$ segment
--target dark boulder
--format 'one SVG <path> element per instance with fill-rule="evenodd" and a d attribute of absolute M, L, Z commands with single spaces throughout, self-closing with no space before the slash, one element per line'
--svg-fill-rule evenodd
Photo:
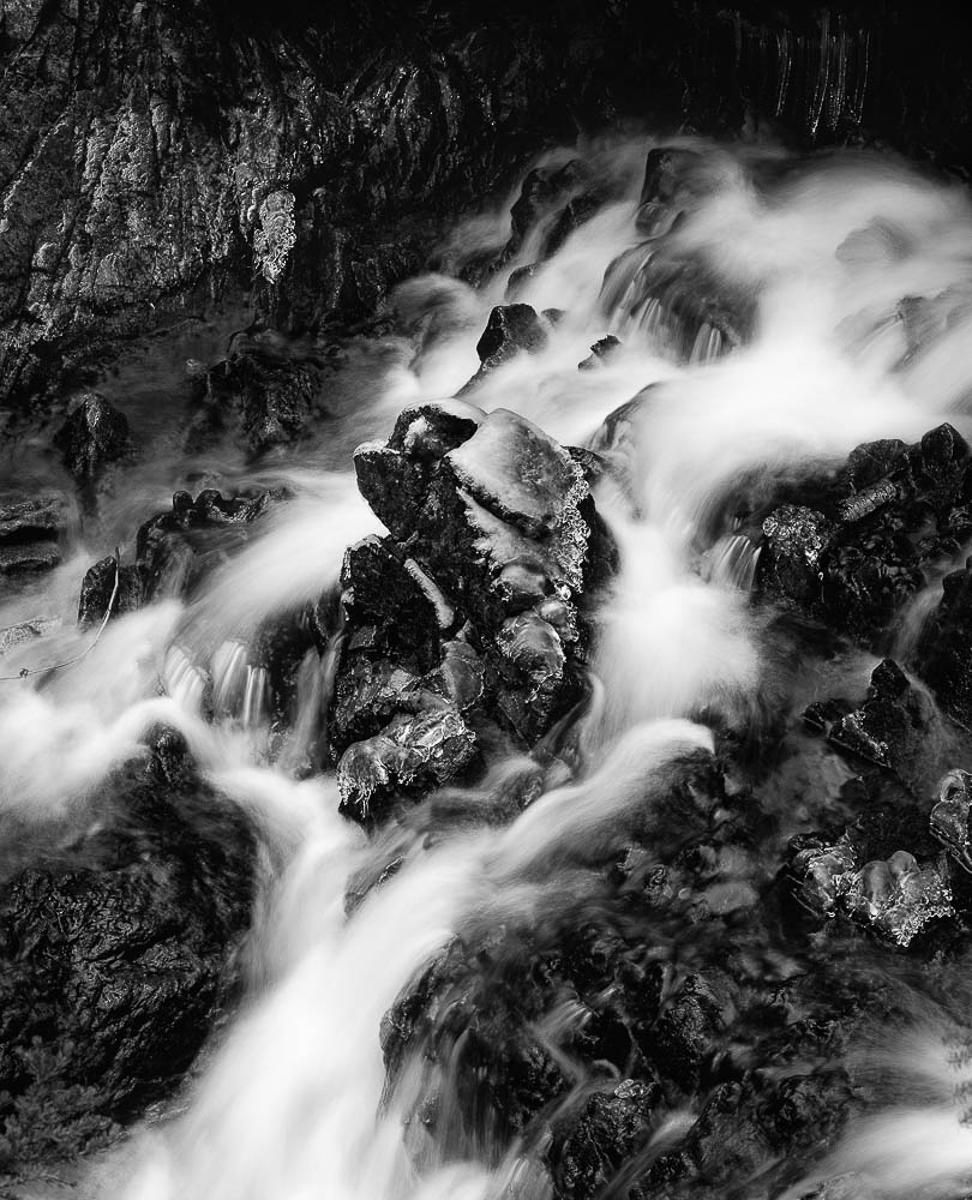
<path fill-rule="evenodd" d="M 757 588 L 765 595 L 791 602 L 867 647 L 883 647 L 905 605 L 942 572 L 942 564 L 955 558 L 972 533 L 969 451 L 965 440 L 947 423 L 926 433 L 919 443 L 910 446 L 892 439 L 857 446 L 838 470 L 780 482 L 776 500 L 762 498 L 756 509 L 742 514 L 744 520 L 762 525 L 762 546 L 757 571 Z M 953 679 L 959 690 L 961 651 L 944 647 L 953 608 L 961 625 L 958 577 L 948 576 L 947 594 L 912 665 L 942 699 Z"/>
<path fill-rule="evenodd" d="M 668 231 L 677 214 L 694 207 L 717 187 L 719 178 L 712 159 L 695 150 L 671 147 L 657 147 L 650 150 L 646 156 L 637 223 L 638 230 L 647 236 L 657 236 Z"/>
<path fill-rule="evenodd" d="M 565 208 L 574 194 L 590 183 L 590 170 L 580 159 L 573 159 L 558 168 L 538 167 L 530 171 L 523 180 L 519 197 L 510 210 L 511 224 L 511 235 L 501 257 L 504 261 L 514 256 L 518 252 L 529 233 L 543 221 Z"/>
<path fill-rule="evenodd" d="M 929 794 L 933 782 L 942 772 L 951 752 L 951 738 L 933 701 L 921 687 L 912 683 L 894 660 L 886 659 L 873 670 L 865 700 L 858 709 L 837 716 L 828 730 L 829 741 L 840 751 L 894 773 L 917 800 Z"/>
<path fill-rule="evenodd" d="M 589 357 L 581 361 L 578 365 L 579 370 L 592 370 L 602 364 L 610 362 L 614 357 L 621 344 L 620 340 L 614 335 L 609 334 L 597 340 L 591 347 L 591 353 Z"/>
<path fill-rule="evenodd" d="M 581 1110 L 571 1120 L 555 1125 L 552 1144 L 547 1156 L 557 1196 L 569 1200 L 584 1200 L 602 1193 L 624 1164 L 636 1156 L 653 1134 L 653 1112 L 661 1096 L 659 1085 L 626 1078 L 609 1089 L 592 1095 Z"/>
<path fill-rule="evenodd" d="M 233 982 L 233 955 L 248 924 L 254 877 L 254 842 L 245 819 L 197 778 L 180 737 L 162 732 L 149 765 L 121 770 L 96 799 L 88 832 L 55 850 L 36 851 L 29 865 L 10 867 L 0 892 L 0 1165 L 65 1158 L 98 1145 L 118 1126 L 134 1119 L 151 1103 L 171 1093 L 207 1037 Z"/>
<path fill-rule="evenodd" d="M 763 520 L 762 529 L 765 541 L 758 568 L 761 586 L 767 594 L 784 596 L 811 607 L 819 600 L 824 576 L 823 561 L 834 535 L 834 525 L 821 514 L 809 508 L 792 505 L 782 505 Z"/>
<path fill-rule="evenodd" d="M 162 597 L 186 596 L 207 573 L 214 563 L 222 561 L 227 553 L 245 543 L 255 523 L 284 495 L 279 491 L 263 491 L 252 496 L 224 497 L 215 489 L 205 489 L 194 499 L 187 491 L 173 494 L 171 509 L 146 520 L 137 532 L 134 563 L 124 565 L 111 556 L 99 561 L 86 571 L 79 598 L 79 622 L 86 627 L 100 623 L 111 608 L 112 615 L 124 614 Z"/>
<path fill-rule="evenodd" d="M 460 391 L 460 396 L 474 389 L 488 373 L 523 353 L 535 353 L 546 345 L 548 334 L 541 319 L 530 305 L 519 303 L 493 307 L 486 328 L 475 348 L 482 364 L 477 373 Z"/>
<path fill-rule="evenodd" d="M 90 393 L 83 396 L 70 413 L 65 423 L 54 436 L 54 445 L 60 451 L 65 468 L 82 485 L 92 485 L 108 466 L 130 457 L 135 450 L 127 418 L 99 394 Z"/>
<path fill-rule="evenodd" d="M 115 556 L 108 556 L 89 567 L 83 578 L 79 595 L 78 612 L 78 625 L 84 629 L 99 625 L 108 615 L 120 615 L 137 610 L 142 602 L 142 583 L 137 564 L 121 566 Z"/>

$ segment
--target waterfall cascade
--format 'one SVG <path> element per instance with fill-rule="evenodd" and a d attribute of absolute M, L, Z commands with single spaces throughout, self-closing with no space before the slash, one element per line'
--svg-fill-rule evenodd
<path fill-rule="evenodd" d="M 59 567 L 2 602 L 0 670 L 0 819 L 23 854 L 72 848 L 126 816 L 98 806 L 110 780 L 144 762 L 160 728 L 175 732 L 213 804 L 238 807 L 253 830 L 258 879 L 238 968 L 243 990 L 177 1100 L 134 1127 L 75 1181 L 76 1194 L 107 1200 L 432 1200 L 436 1197 L 962 1197 L 972 1188 L 972 1131 L 968 1130 L 968 942 L 972 897 L 961 862 L 964 783 L 936 794 L 943 773 L 972 767 L 962 668 L 953 638 L 972 527 L 964 437 L 972 431 L 972 207 L 966 193 L 885 157 L 850 152 L 796 159 L 773 147 L 636 139 L 555 152 L 538 162 L 518 196 L 445 238 L 439 272 L 408 281 L 393 298 L 400 333 L 348 344 L 328 386 L 327 415 L 292 455 L 245 464 L 227 442 L 191 453 L 158 411 L 158 393 L 128 388 L 138 363 L 101 389 L 137 429 L 152 416 L 152 453 L 116 472 Z M 501 619 L 437 557 L 423 515 L 393 531 L 396 546 L 423 547 L 403 584 L 431 602 L 424 629 L 460 679 L 472 645 L 508 716 L 474 768 L 395 794 L 381 811 L 368 789 L 356 824 L 333 749 L 373 743 L 347 717 L 347 656 L 365 644 L 365 565 L 349 567 L 345 549 L 385 530 L 368 506 L 359 441 L 379 465 L 466 422 L 448 457 L 467 496 L 523 514 L 546 477 L 517 448 L 524 437 L 591 497 L 618 564 L 588 612 L 568 570 L 515 629 L 526 641 L 553 628 L 582 677 L 577 704 L 556 699 L 537 733 L 473 632 Z M 116 554 L 96 616 L 75 628 L 72 607 L 85 569 L 166 504 L 173 478 L 192 493 L 143 536 L 138 570 Z M 402 669 L 426 689 L 443 664 L 400 628 Z M 210 486 L 272 495 L 256 517 L 203 499 Z M 155 550 L 174 528 L 197 539 L 177 570 Z M 532 551 L 518 549 L 510 588 L 531 588 Z M 412 476 L 398 476 L 383 502 L 404 513 Z M 820 52 L 844 80 L 845 43 L 831 39 Z M 289 653 L 287 708 L 276 663 Z M 540 520 L 523 545 L 555 538 Z M 61 1195 L 36 1180 L 16 1195 Z M 444 545 L 454 516 L 437 513 Z M 17 467 L 36 481 L 40 458 Z"/>

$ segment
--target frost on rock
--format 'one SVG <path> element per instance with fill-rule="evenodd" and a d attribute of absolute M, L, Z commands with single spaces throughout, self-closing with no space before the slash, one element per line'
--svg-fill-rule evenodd
<path fill-rule="evenodd" d="M 948 871 L 942 855 L 921 862 L 908 850 L 898 849 L 885 858 L 862 862 L 852 837 L 846 835 L 836 843 L 805 849 L 795 855 L 791 868 L 798 900 L 814 916 L 825 919 L 844 917 L 869 929 L 877 936 L 904 948 L 936 924 L 956 917 Z"/>

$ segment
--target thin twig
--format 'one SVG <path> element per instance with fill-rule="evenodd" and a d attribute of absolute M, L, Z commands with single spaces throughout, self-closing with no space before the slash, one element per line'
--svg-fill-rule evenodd
<path fill-rule="evenodd" d="M 86 657 L 97 645 L 104 631 L 111 616 L 118 594 L 120 586 L 120 571 L 119 552 L 116 547 L 114 558 L 115 566 L 115 575 L 113 588 L 103 620 L 93 640 L 85 649 L 75 656 L 65 661 L 45 666 L 32 668 L 23 667 L 17 675 L 0 675 L 0 682 L 18 681 L 41 674 L 52 673 L 75 665 Z"/>

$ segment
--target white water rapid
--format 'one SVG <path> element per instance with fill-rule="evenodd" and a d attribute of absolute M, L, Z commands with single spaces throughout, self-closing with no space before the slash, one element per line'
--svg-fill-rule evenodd
<path fill-rule="evenodd" d="M 623 841 L 629 819 L 648 820 L 677 762 L 713 751 L 715 729 L 813 699 L 822 684 L 781 663 L 764 609 L 752 606 L 753 554 L 714 524 L 729 490 L 741 480 L 785 476 L 810 463 L 835 465 L 865 439 L 916 439 L 943 419 L 972 434 L 972 208 L 967 191 L 877 155 L 834 154 L 795 164 L 773 148 L 728 147 L 683 139 L 707 163 L 708 179 L 676 234 L 678 252 L 752 309 L 751 329 L 735 348 L 708 326 L 690 338 L 661 303 L 638 303 L 638 273 L 651 249 L 634 226 L 648 139 L 589 144 L 577 150 L 613 196 L 519 287 L 516 302 L 562 311 L 543 348 L 495 368 L 469 398 L 483 409 L 514 408 L 565 445 L 590 445 L 611 412 L 654 384 L 631 420 L 622 451 L 627 488 L 606 481 L 595 498 L 621 549 L 622 570 L 599 617 L 590 706 L 579 732 L 576 762 L 545 767 L 544 793 L 507 825 L 465 823 L 431 838 L 421 817 L 395 831 L 398 869 L 348 914 L 344 898 L 354 880 L 388 858 L 388 836 L 370 836 L 339 815 L 332 772 L 297 770 L 312 754 L 311 717 L 272 745 L 259 662 L 250 652 L 256 629 L 334 586 L 345 547 L 381 527 L 357 492 L 348 452 L 355 441 L 386 436 L 403 406 L 454 395 L 479 368 L 475 345 L 512 272 L 535 261 L 543 230 L 527 237 L 513 261 L 480 288 L 441 274 L 410 280 L 396 296 L 406 332 L 357 347 L 335 424 L 289 463 L 226 468 L 223 485 L 285 483 L 295 495 L 244 550 L 220 564 L 189 603 L 168 601 L 81 633 L 70 622 L 82 570 L 111 547 L 99 542 L 61 568 L 49 587 L 2 603 L 0 628 L 40 614 L 54 619 L 49 632 L 0 656 L 0 740 L 0 813 L 54 822 L 65 837 L 86 820 L 85 800 L 118 765 L 145 755 L 144 738 L 161 723 L 179 729 L 211 786 L 250 813 L 265 845 L 266 873 L 247 951 L 248 990 L 227 1031 L 217 1034 L 177 1105 L 96 1161 L 75 1192 L 94 1200 L 533 1200 L 553 1195 L 538 1145 L 514 1140 L 459 1161 L 406 1118 L 423 1076 L 417 1060 L 388 1095 L 379 1034 L 384 1013 L 432 956 L 470 928 L 502 927 L 510 916 L 540 925 L 590 886 L 584 863 Z M 962 1123 L 945 1019 L 916 1003 L 908 1040 L 877 1029 L 851 1066 L 862 1077 L 880 1076 L 868 1111 L 785 1194 L 795 1200 L 830 1179 L 828 1198 L 960 1197 L 972 1189 L 972 1129 Z M 507 240 L 509 199 L 450 233 L 442 261 L 454 267 Z M 130 530 L 162 505 L 159 463 L 145 469 L 111 519 Z M 945 296 L 949 314 L 915 352 L 899 315 L 903 300 Z M 779 864 L 749 862 L 719 901 L 729 907 L 749 904 Z M 808 828 L 835 788 L 809 765 L 805 809 L 786 816 L 786 834 Z M 653 1154 L 674 1143 L 699 1114 L 690 1100 L 659 1115 Z M 612 332 L 621 344 L 591 370 L 577 370 L 593 342 Z M 486 796 L 529 759 L 496 765 L 479 789 Z M 309 666 L 303 691 L 307 714 L 320 710 L 321 681 Z M 15 677 L 90 651 L 54 676 Z M 207 720 L 200 697 L 211 685 L 217 717 Z M 62 1194 L 35 1183 L 31 1196 Z"/>

